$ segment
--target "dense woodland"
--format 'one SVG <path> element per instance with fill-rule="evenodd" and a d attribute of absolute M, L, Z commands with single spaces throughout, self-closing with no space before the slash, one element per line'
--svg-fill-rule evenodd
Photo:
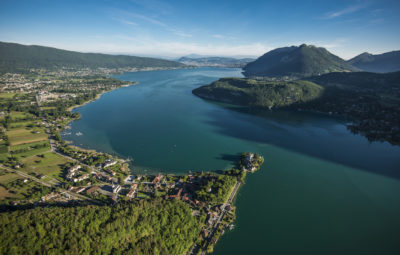
<path fill-rule="evenodd" d="M 222 175 L 217 175 L 215 179 L 211 179 L 206 183 L 200 189 L 196 191 L 196 195 L 199 200 L 215 205 L 224 203 L 230 194 L 237 181 L 237 176 L 229 175 L 234 173 L 228 172 Z"/>
<path fill-rule="evenodd" d="M 281 107 L 290 105 L 294 103 L 303 103 L 319 97 L 323 93 L 323 88 L 320 86 L 311 82 L 305 81 L 270 81 L 236 78 L 224 78 L 215 82 L 210 85 L 201 87 L 192 91 L 194 94 L 207 99 L 212 99 L 218 101 L 248 106 L 266 108 Z"/>
<path fill-rule="evenodd" d="M 127 204 L 119 204 L 113 207 L 107 206 L 83 206 L 63 208 L 61 207 L 37 208 L 10 212 L 4 212 L 0 214 L 0 226 L 1 230 L 0 237 L 0 254 L 7 254 L 130 254 L 184 254 L 193 244 L 199 235 L 202 221 L 203 223 L 206 215 L 193 216 L 188 204 L 177 200 L 168 201 L 159 199 L 143 200 Z"/>

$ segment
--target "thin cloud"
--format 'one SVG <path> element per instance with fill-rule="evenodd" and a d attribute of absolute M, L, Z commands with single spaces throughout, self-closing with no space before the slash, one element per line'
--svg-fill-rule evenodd
<path fill-rule="evenodd" d="M 367 7 L 369 5 L 367 4 L 360 4 L 356 5 L 353 5 L 343 9 L 337 11 L 326 13 L 323 17 L 323 19 L 332 19 L 341 17 L 341 16 L 349 14 L 354 13 L 363 9 Z"/>
<path fill-rule="evenodd" d="M 142 14 L 123 11 L 118 11 L 120 16 L 123 15 L 121 16 L 129 17 L 129 19 L 134 19 L 141 20 L 148 23 L 161 27 L 177 36 L 187 38 L 192 36 L 193 35 L 186 32 L 171 26 L 155 18 L 143 15 Z M 126 24 L 130 23 L 138 25 L 136 24 L 138 23 L 125 19 L 118 20 L 122 23 Z"/>
<path fill-rule="evenodd" d="M 118 21 L 123 24 L 129 25 L 132 26 L 138 26 L 138 24 L 134 22 L 128 20 L 122 19 L 115 19 Z"/>

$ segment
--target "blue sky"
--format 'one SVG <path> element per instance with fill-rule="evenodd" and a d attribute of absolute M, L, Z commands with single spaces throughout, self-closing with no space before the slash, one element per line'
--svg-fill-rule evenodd
<path fill-rule="evenodd" d="M 192 53 L 207 55 L 217 55 L 226 56 L 249 55 L 258 56 L 274 48 L 305 43 L 325 47 L 335 54 L 347 59 L 363 52 L 380 53 L 393 50 L 400 50 L 400 1 L 379 0 L 291 1 L 219 0 L 172 0 L 168 1 L 154 0 L 79 0 L 0 0 L 0 41 L 42 45 L 87 52 L 119 53 L 137 55 L 175 57 Z"/>

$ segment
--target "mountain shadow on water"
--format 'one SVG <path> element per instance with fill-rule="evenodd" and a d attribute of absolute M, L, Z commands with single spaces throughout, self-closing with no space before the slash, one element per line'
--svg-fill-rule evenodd
<path fill-rule="evenodd" d="M 263 109 L 243 107 L 230 106 L 226 104 L 217 103 L 206 100 L 208 102 L 230 110 L 223 115 L 218 111 L 209 111 L 208 116 L 212 119 L 205 122 L 215 127 L 217 132 L 223 135 L 250 141 L 262 144 L 270 144 L 294 152 L 377 174 L 387 176 L 393 178 L 400 179 L 400 159 L 396 161 L 400 152 L 400 147 L 393 148 L 393 146 L 387 143 L 377 142 L 370 142 L 365 138 L 360 135 L 354 135 L 350 134 L 345 125 L 345 120 L 324 114 L 306 111 L 296 112 L 292 110 L 284 109 L 272 111 Z M 234 155 L 225 155 L 221 156 L 230 160 L 234 159 Z M 376 147 L 379 147 L 380 155 L 376 154 Z M 269 155 L 264 155 L 267 159 Z"/>

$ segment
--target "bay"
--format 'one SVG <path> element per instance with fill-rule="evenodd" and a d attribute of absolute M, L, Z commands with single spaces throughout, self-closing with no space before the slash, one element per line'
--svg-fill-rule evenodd
<path fill-rule="evenodd" d="M 236 228 L 224 235 L 215 248 L 214 254 L 396 254 L 400 251 L 399 236 L 400 218 L 400 148 L 386 143 L 370 143 L 363 136 L 351 134 L 346 128 L 343 120 L 320 114 L 300 112 L 271 112 L 257 111 L 206 101 L 191 94 L 191 90 L 223 77 L 241 77 L 241 69 L 207 68 L 140 72 L 120 74 L 114 77 L 124 80 L 139 81 L 138 85 L 122 88 L 105 94 L 98 100 L 73 110 L 81 113 L 82 119 L 71 123 L 71 129 L 63 133 L 63 138 L 81 147 L 94 149 L 134 159 L 133 168 L 134 173 L 185 173 L 189 170 L 198 171 L 210 171 L 230 168 L 241 151 L 251 151 L 261 153 L 265 158 L 265 163 L 260 171 L 248 176 L 236 199 L 237 213 Z M 78 131 L 84 135 L 77 136 Z"/>

